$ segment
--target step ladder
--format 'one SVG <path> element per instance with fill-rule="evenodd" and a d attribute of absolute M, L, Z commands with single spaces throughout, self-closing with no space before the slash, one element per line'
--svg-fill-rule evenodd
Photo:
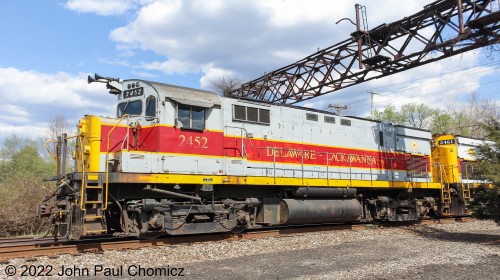
<path fill-rule="evenodd" d="M 442 185 L 441 192 L 441 200 L 443 212 L 443 214 L 449 214 L 452 201 L 450 184 L 449 183 L 446 169 L 439 165 L 441 181 L 441 187 Z"/>
<path fill-rule="evenodd" d="M 464 201 L 466 206 L 468 206 L 470 202 L 471 198 L 471 187 L 470 189 L 471 183 L 462 183 L 462 197 Z"/>
<path fill-rule="evenodd" d="M 104 211 L 106 208 L 105 204 L 107 200 L 105 196 L 107 195 L 103 182 L 103 176 L 96 173 L 85 173 L 83 182 L 82 183 L 80 203 L 80 208 L 83 212 L 82 219 L 82 230 L 81 235 L 84 236 L 105 234 L 107 231 L 104 215 Z"/>
<path fill-rule="evenodd" d="M 473 168 L 473 166 L 469 164 L 466 164 L 465 167 L 465 180 L 467 181 L 466 183 L 462 183 L 462 197 L 464 201 L 466 206 L 469 206 L 471 198 L 471 186 L 473 186 L 473 183 L 470 183 L 470 180 L 472 180 Z M 469 168 L 472 171 L 470 175 L 472 176 L 469 176 Z"/>

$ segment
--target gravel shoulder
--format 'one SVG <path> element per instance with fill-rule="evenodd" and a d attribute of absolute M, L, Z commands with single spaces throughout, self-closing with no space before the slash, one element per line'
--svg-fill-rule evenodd
<path fill-rule="evenodd" d="M 79 256 L 64 255 L 54 259 L 44 257 L 29 263 L 20 259 L 14 259 L 8 264 L 18 267 L 22 265 L 52 265 L 57 273 L 62 265 L 88 269 L 93 274 L 96 265 L 106 268 L 125 268 L 119 278 L 132 279 L 142 278 L 126 273 L 129 266 L 148 268 L 152 271 L 156 268 L 183 268 L 184 279 L 432 279 L 450 277 L 462 279 L 500 279 L 500 227 L 490 221 L 477 221 L 472 222 L 449 224 L 419 225 L 407 227 L 334 231 L 265 238 L 253 240 L 223 241 L 177 245 L 124 251 L 108 251 L 101 254 L 86 254 Z M 0 265 L 0 279 L 4 276 L 5 265 Z M 103 279 L 110 278 L 100 273 L 94 276 Z"/>

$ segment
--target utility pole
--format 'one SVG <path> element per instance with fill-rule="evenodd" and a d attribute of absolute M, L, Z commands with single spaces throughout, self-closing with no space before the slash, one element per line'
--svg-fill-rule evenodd
<path fill-rule="evenodd" d="M 371 94 L 371 117 L 373 117 L 374 111 L 373 111 L 374 95 L 381 95 L 377 93 L 376 93 L 371 90 L 368 90 L 370 91 L 366 91 Z"/>

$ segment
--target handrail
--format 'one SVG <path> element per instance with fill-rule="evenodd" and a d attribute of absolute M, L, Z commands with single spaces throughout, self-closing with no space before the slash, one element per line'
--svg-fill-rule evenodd
<path fill-rule="evenodd" d="M 446 168 L 441 164 L 436 162 L 432 163 L 437 166 L 439 170 L 439 180 L 441 184 L 441 197 L 442 201 L 444 204 L 448 204 L 452 202 L 451 196 L 450 185 L 448 180 L 448 176 Z M 448 196 L 446 198 L 445 195 L 445 191 Z M 446 190 L 445 188 L 446 185 Z"/>
<path fill-rule="evenodd" d="M 54 156 L 50 150 L 48 146 L 49 143 L 56 143 L 59 141 L 52 139 L 50 139 L 45 142 L 44 141 L 44 146 L 48 153 L 50 157 L 54 158 L 55 160 L 57 157 L 58 156 Z"/>
<path fill-rule="evenodd" d="M 51 158 L 57 159 L 57 155 L 54 156 L 52 152 L 50 150 L 48 144 L 51 143 L 56 143 L 59 141 L 52 139 L 48 139 L 50 140 L 45 141 L 43 145 Z M 69 136 L 64 139 L 68 140 L 67 139 L 75 138 L 79 135 L 72 135 L 74 136 Z"/>
<path fill-rule="evenodd" d="M 129 116 L 128 114 L 124 114 L 113 127 L 108 133 L 107 138 L 107 144 L 105 162 L 105 193 L 104 197 L 105 201 L 103 204 L 103 206 L 102 210 L 106 210 L 107 209 L 108 199 L 108 193 L 109 173 L 109 165 L 108 163 L 110 151 L 109 150 L 110 140 L 110 136 L 111 134 L 114 130 L 121 122 L 124 118 Z M 128 129 L 128 122 L 127 124 L 127 131 Z"/>
<path fill-rule="evenodd" d="M 323 174 L 326 172 L 327 185 L 330 185 L 330 180 L 335 179 L 330 174 L 348 174 L 349 187 L 353 187 L 353 180 L 357 177 L 366 175 L 370 175 L 370 185 L 373 186 L 374 176 L 375 175 L 374 170 L 381 169 L 391 173 L 387 178 L 391 183 L 394 186 L 396 180 L 394 172 L 396 171 L 394 164 L 406 160 L 405 158 L 393 157 L 387 157 L 364 155 L 353 153 L 342 153 L 322 152 L 316 151 L 316 155 L 325 155 L 326 166 L 326 170 L 316 171 Z M 249 146 L 258 150 L 271 149 L 272 155 L 272 163 L 273 175 L 275 182 L 277 177 L 276 170 L 287 170 L 277 167 L 277 151 L 285 151 L 292 150 L 296 151 L 299 156 L 298 160 L 300 160 L 299 164 L 300 166 L 298 171 L 302 173 L 301 179 L 305 179 L 305 172 L 314 171 L 305 168 L 306 165 L 304 153 L 310 151 L 303 149 L 296 149 L 283 147 L 263 146 L 256 146 L 251 138 L 247 138 L 249 134 L 246 128 L 233 126 L 224 126 L 224 128 L 233 128 L 240 131 L 241 147 L 241 156 L 243 159 L 246 155 L 246 147 L 244 141 L 246 136 Z M 348 172 L 338 171 L 332 171 L 332 167 L 337 166 L 330 162 L 330 157 L 332 154 L 336 154 L 344 156 L 348 159 L 346 168 L 348 168 Z M 352 158 L 354 156 L 367 159 L 366 163 L 369 173 L 364 173 L 354 172 L 353 169 L 358 167 L 353 166 L 354 162 Z M 413 179 L 423 178 L 423 176 L 416 176 L 416 172 L 425 174 L 427 185 L 429 184 L 429 171 L 428 167 L 429 161 L 425 161 L 425 166 L 423 163 L 420 171 L 413 170 Z M 390 167 L 379 163 L 374 163 L 372 158 L 376 158 L 377 162 L 384 160 L 389 163 Z M 408 178 L 409 170 L 405 170 Z"/>
<path fill-rule="evenodd" d="M 55 160 L 55 166 L 56 172 L 55 170 L 56 175 L 59 175 L 59 167 L 60 163 L 58 154 L 53 154 L 49 148 L 49 143 L 59 143 L 59 140 L 52 139 L 48 139 L 50 140 L 45 141 L 43 145 L 47 152 L 48 152 L 49 156 Z M 73 138 L 75 138 L 79 135 L 74 135 L 72 136 L 67 136 L 63 139 L 65 140 Z M 56 147 L 56 153 L 57 151 L 57 145 Z M 61 140 L 61 137 L 57 137 L 60 138 Z M 64 135 L 66 134 L 61 134 Z"/>
<path fill-rule="evenodd" d="M 78 138 L 80 143 L 79 147 L 80 149 L 80 153 L 82 168 L 82 179 L 80 189 L 80 210 L 85 210 L 84 203 L 84 197 L 85 193 L 84 191 L 86 182 L 85 177 L 85 169 L 84 156 L 83 139 L 83 135 L 82 135 Z"/>

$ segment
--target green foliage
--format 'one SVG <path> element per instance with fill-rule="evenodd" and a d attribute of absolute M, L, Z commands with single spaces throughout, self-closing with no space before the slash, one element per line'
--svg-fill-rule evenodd
<path fill-rule="evenodd" d="M 498 185 L 492 186 L 484 186 L 484 185 L 475 189 L 473 201 L 471 202 L 471 206 L 474 216 L 479 219 L 493 220 L 500 226 L 500 189 Z"/>
<path fill-rule="evenodd" d="M 500 107 L 499 102 L 479 99 L 476 95 L 472 95 L 467 105 L 451 106 L 446 110 L 435 109 L 425 104 L 410 103 L 402 106 L 398 111 L 395 106 L 391 105 L 386 106 L 382 111 L 375 110 L 372 114 L 372 119 L 392 123 L 396 125 L 404 125 L 424 129 L 429 129 L 434 134 L 448 134 L 459 135 L 468 137 L 483 138 L 489 133 L 483 124 L 490 119 L 500 119 Z"/>
<path fill-rule="evenodd" d="M 393 104 L 387 106 L 381 111 L 375 110 L 372 115 L 373 119 L 398 125 L 404 125 L 419 128 L 428 128 L 434 116 L 438 111 L 424 104 L 410 103 L 402 106 L 399 112 Z"/>
<path fill-rule="evenodd" d="M 34 214 L 34 208 L 36 204 L 40 203 L 48 192 L 48 189 L 42 187 L 44 184 L 43 179 L 51 175 L 54 169 L 54 164 L 43 159 L 38 152 L 38 147 L 35 141 L 27 139 L 20 138 L 16 136 L 11 136 L 4 141 L 3 147 L 0 151 L 2 158 L 0 161 L 0 171 L 2 175 L 0 178 L 0 221 L 0 236 L 23 234 L 32 234 L 38 232 L 41 223 L 36 218 Z"/>
<path fill-rule="evenodd" d="M 450 133 L 453 129 L 454 125 L 454 120 L 452 115 L 451 114 L 444 111 L 439 110 L 435 113 L 430 129 L 433 134 L 446 134 Z"/>
<path fill-rule="evenodd" d="M 487 183 L 476 190 L 474 196 L 473 202 L 471 205 L 475 216 L 481 219 L 492 219 L 500 226 L 500 124 L 497 120 L 491 119 L 487 123 L 483 124 L 485 128 L 489 133 L 487 139 L 493 142 L 492 144 L 487 144 L 480 147 L 477 152 L 477 156 L 479 160 L 476 167 L 480 175 Z"/>
<path fill-rule="evenodd" d="M 429 128 L 433 134 L 448 134 L 459 135 L 468 137 L 473 136 L 472 129 L 476 123 L 472 116 L 463 111 L 459 110 L 453 110 L 449 111 L 441 110 L 436 110 L 433 115 L 431 123 Z M 479 135 L 473 135 L 479 138 Z"/>
<path fill-rule="evenodd" d="M 373 113 L 372 118 L 375 120 L 383 121 L 384 122 L 388 122 L 397 125 L 404 125 L 406 121 L 404 115 L 396 109 L 396 107 L 391 104 L 387 106 L 381 111 L 375 110 Z"/>
<path fill-rule="evenodd" d="M 485 178 L 493 183 L 498 186 L 500 185 L 500 122 L 496 120 L 491 120 L 487 123 L 483 125 L 489 133 L 488 137 L 485 138 L 490 141 L 491 144 L 487 144 L 480 147 L 477 152 L 477 157 L 480 161 L 478 162 L 477 166 L 481 175 Z"/>
<path fill-rule="evenodd" d="M 405 124 L 409 126 L 423 129 L 429 127 L 435 114 L 438 111 L 424 104 L 410 103 L 402 106 L 401 110 L 401 114 L 402 114 L 405 120 Z"/>

